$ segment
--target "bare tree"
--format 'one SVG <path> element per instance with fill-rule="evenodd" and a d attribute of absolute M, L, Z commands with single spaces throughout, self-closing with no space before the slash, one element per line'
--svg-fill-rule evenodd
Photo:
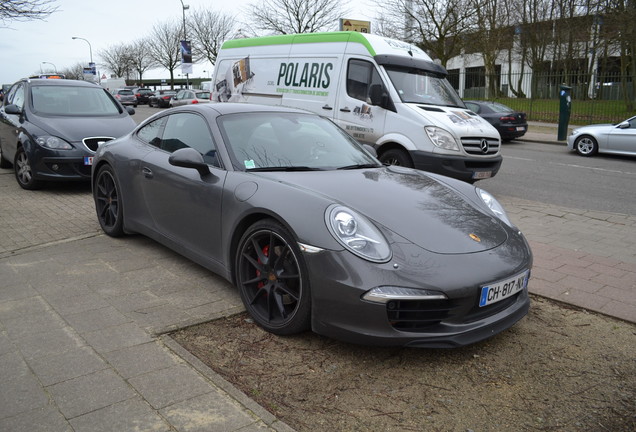
<path fill-rule="evenodd" d="M 312 1 L 302 0 L 262 0 L 257 4 L 249 5 L 248 14 L 253 28 L 269 34 L 281 34 L 308 33 L 331 30 L 335 30 L 338 26 L 338 19 L 348 11 L 342 9 L 338 0 L 316 0 Z"/>
<path fill-rule="evenodd" d="M 224 41 L 233 37 L 236 32 L 236 18 L 230 15 L 205 9 L 198 9 L 193 12 L 189 21 L 189 28 L 193 43 L 193 52 L 196 59 L 207 59 L 213 66 L 216 62 L 216 59 L 221 46 Z"/>
<path fill-rule="evenodd" d="M 399 37 L 415 43 L 433 57 L 439 60 L 444 67 L 450 59 L 461 54 L 464 40 L 462 36 L 470 27 L 473 14 L 468 11 L 468 0 L 382 0 L 383 19 L 391 22 L 391 32 L 402 32 Z"/>
<path fill-rule="evenodd" d="M 130 54 L 129 52 L 131 67 L 136 73 L 136 77 L 141 83 L 144 73 L 158 64 L 156 62 L 151 55 L 151 47 L 152 43 L 149 38 L 144 38 L 134 41 L 130 46 Z"/>
<path fill-rule="evenodd" d="M 45 19 L 53 13 L 57 11 L 57 6 L 54 6 L 55 0 L 2 0 L 0 3 L 0 22 L 17 21 L 24 21 L 41 19 Z"/>
<path fill-rule="evenodd" d="M 133 69 L 133 64 L 132 49 L 130 45 L 124 43 L 120 43 L 116 45 L 113 45 L 99 52 L 99 56 L 102 60 L 105 67 L 118 77 L 124 77 L 128 80 Z"/>
<path fill-rule="evenodd" d="M 150 56 L 156 64 L 168 70 L 170 75 L 171 88 L 174 88 L 174 72 L 180 63 L 180 50 L 179 46 L 182 33 L 181 25 L 177 22 L 166 21 L 162 23 L 156 24 L 153 28 L 149 37 L 150 42 L 148 46 Z"/>
<path fill-rule="evenodd" d="M 61 70 L 61 73 L 64 74 L 67 79 L 81 80 L 85 80 L 84 73 L 84 65 L 79 62 L 69 67 L 66 67 Z"/>

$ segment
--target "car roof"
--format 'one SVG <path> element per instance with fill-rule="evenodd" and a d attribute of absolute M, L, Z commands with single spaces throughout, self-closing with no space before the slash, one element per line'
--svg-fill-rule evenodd
<path fill-rule="evenodd" d="M 301 109 L 291 108 L 286 107 L 265 105 L 227 102 L 225 103 L 219 103 L 203 104 L 182 106 L 171 109 L 174 111 L 213 111 L 220 115 L 224 115 L 240 113 L 275 112 L 286 113 L 297 113 L 317 115 Z"/>
<path fill-rule="evenodd" d="M 40 86 L 55 86 L 78 87 L 97 87 L 97 84 L 87 81 L 76 80 L 60 79 L 43 79 L 36 78 L 32 79 L 26 79 L 23 81 L 29 84 L 34 84 Z"/>

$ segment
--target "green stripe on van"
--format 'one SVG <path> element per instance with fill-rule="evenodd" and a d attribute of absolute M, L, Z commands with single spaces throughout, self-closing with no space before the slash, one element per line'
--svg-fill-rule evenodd
<path fill-rule="evenodd" d="M 328 33 L 313 33 L 269 36 L 253 38 L 236 39 L 227 41 L 222 45 L 222 49 L 243 48 L 261 46 L 294 44 L 309 43 L 350 42 L 359 43 L 366 47 L 371 56 L 375 56 L 375 50 L 366 38 L 361 34 L 357 32 L 330 32 Z"/>

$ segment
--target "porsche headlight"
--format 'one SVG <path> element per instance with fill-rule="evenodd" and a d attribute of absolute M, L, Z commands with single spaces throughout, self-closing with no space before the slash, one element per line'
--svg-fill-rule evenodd
<path fill-rule="evenodd" d="M 36 138 L 37 145 L 38 144 L 41 146 L 49 149 L 60 150 L 69 150 L 74 149 L 72 145 L 60 138 L 53 136 L 40 136 Z"/>
<path fill-rule="evenodd" d="M 391 256 L 391 250 L 387 241 L 380 231 L 370 222 L 364 217 L 358 213 L 346 207 L 338 205 L 332 205 L 327 210 L 325 216 L 327 225 L 333 237 L 348 250 L 361 258 L 374 262 L 385 262 L 389 260 Z"/>
<path fill-rule="evenodd" d="M 441 128 L 433 126 L 426 126 L 425 130 L 429 138 L 436 147 L 448 150 L 459 151 L 459 147 L 457 142 L 453 135 L 447 131 Z"/>
<path fill-rule="evenodd" d="M 514 224 L 510 221 L 503 207 L 491 194 L 484 190 L 479 188 L 476 188 L 477 193 L 481 199 L 495 216 L 511 227 L 515 228 Z"/>

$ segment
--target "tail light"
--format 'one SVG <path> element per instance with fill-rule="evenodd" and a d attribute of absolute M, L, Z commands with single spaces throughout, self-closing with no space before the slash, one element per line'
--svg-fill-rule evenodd
<path fill-rule="evenodd" d="M 198 100 L 196 100 L 196 99 L 192 101 L 192 104 L 198 104 L 199 103 Z"/>
<path fill-rule="evenodd" d="M 498 119 L 502 122 L 513 122 L 517 119 L 513 116 L 503 116 Z"/>

